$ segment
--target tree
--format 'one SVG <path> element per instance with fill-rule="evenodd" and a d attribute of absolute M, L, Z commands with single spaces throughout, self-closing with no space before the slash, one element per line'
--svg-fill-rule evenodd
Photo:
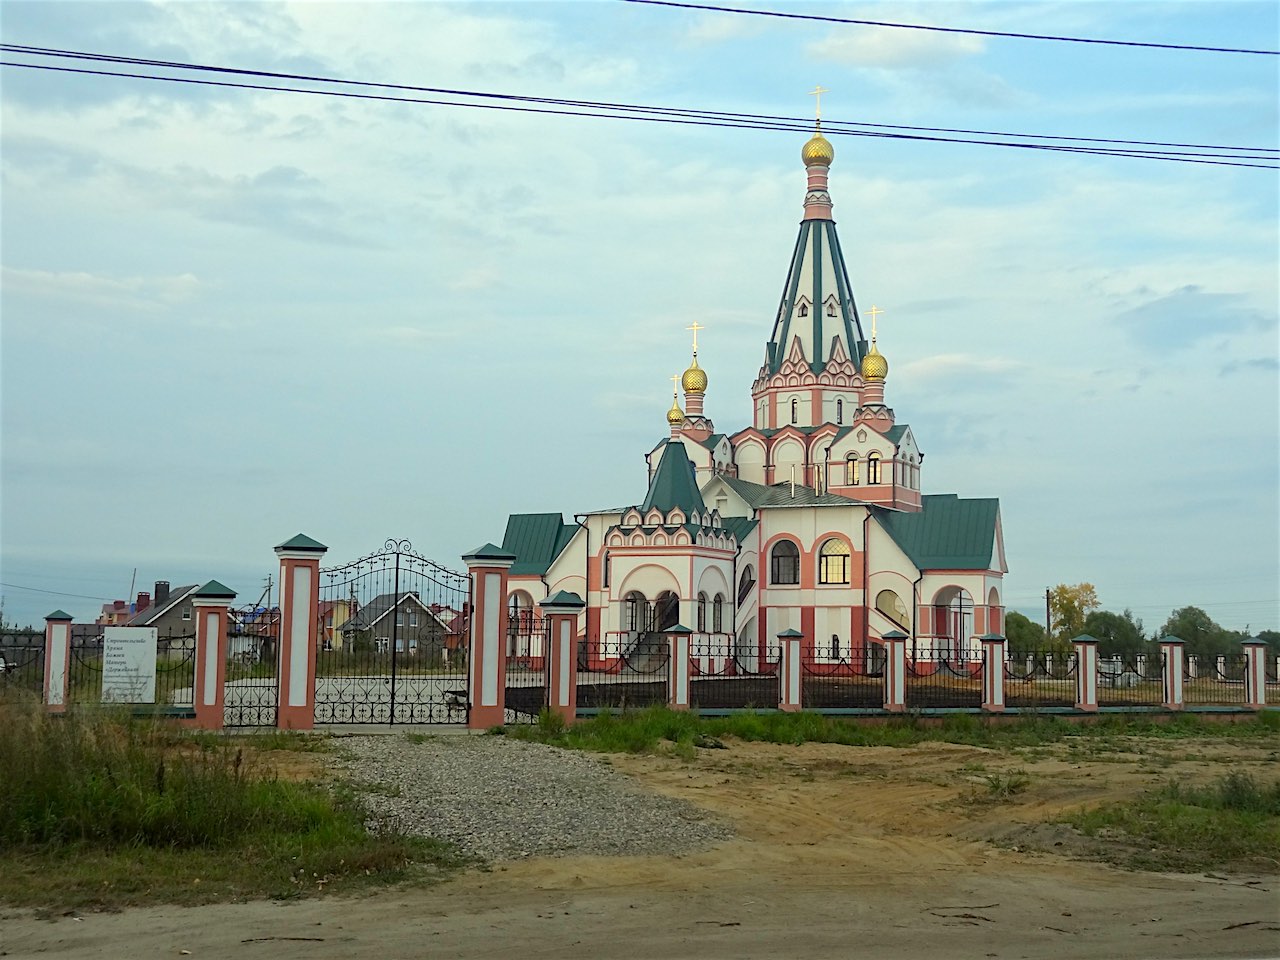
<path fill-rule="evenodd" d="M 1006 616 L 1004 626 L 1009 650 L 1021 653 L 1042 650 L 1045 646 L 1045 631 L 1043 627 L 1017 611 L 1009 611 Z"/>
<path fill-rule="evenodd" d="M 1219 626 L 1203 609 L 1192 606 L 1187 606 L 1174 611 L 1161 629 L 1159 636 L 1173 636 L 1185 641 L 1187 653 L 1199 656 L 1211 656 L 1226 655 L 1239 652 L 1239 646 L 1233 642 L 1232 633 Z"/>
<path fill-rule="evenodd" d="M 1052 620 L 1051 638 L 1059 645 L 1067 645 L 1075 637 L 1085 632 L 1085 618 L 1100 606 L 1094 585 L 1086 582 L 1074 585 L 1058 584 L 1050 593 L 1050 609 Z"/>
<path fill-rule="evenodd" d="M 1121 615 L 1108 611 L 1095 611 L 1088 614 L 1083 625 L 1084 633 L 1094 637 L 1099 641 L 1098 650 L 1100 655 L 1109 657 L 1114 656 L 1124 657 L 1144 652 L 1148 647 L 1141 620 L 1135 618 L 1127 608 Z"/>

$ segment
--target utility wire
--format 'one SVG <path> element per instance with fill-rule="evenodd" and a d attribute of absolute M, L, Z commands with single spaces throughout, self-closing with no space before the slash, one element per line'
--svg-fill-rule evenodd
<path fill-rule="evenodd" d="M 541 97 L 406 84 L 375 82 L 333 77 L 288 73 L 80 51 L 0 43 L 0 51 L 56 58 L 65 58 L 255 77 L 428 93 L 439 95 L 580 107 L 591 109 L 648 113 L 750 122 L 771 121 L 796 125 L 807 130 L 812 122 L 806 118 L 624 103 L 603 102 Z M 972 136 L 1133 146 L 1170 147 L 1268 154 L 1280 156 L 1280 150 L 1273 148 L 1031 134 L 1012 132 L 839 121 L 827 120 L 827 132 L 863 132 L 863 127 L 872 130 L 899 130 L 923 133 L 948 133 Z"/>
<path fill-rule="evenodd" d="M 604 105 L 598 106 L 621 112 L 602 112 L 598 109 L 570 109 L 565 106 L 518 106 L 511 103 L 472 103 L 432 98 L 410 97 L 276 85 L 199 79 L 5 61 L 0 61 L 0 65 L 62 73 L 139 79 L 211 87 L 293 93 L 349 99 L 451 106 L 525 113 L 620 119 L 682 125 L 780 131 L 809 130 L 807 123 L 697 118 L 689 115 L 672 116 L 668 110 L 650 113 Z M 1246 160 L 1272 158 L 1234 154 L 1200 153 L 1143 149 L 1098 148 L 1044 143 L 1028 143 L 858 130 L 837 130 L 834 135 L 995 146 L 1010 148 L 1158 160 L 1209 165 L 1280 170 L 1275 164 L 1240 162 Z M 526 100 L 530 98 L 488 94 L 506 100 Z M 460 96 L 478 96 L 464 90 Z"/>
<path fill-rule="evenodd" d="M 89 596 L 31 587 L 10 583 L 0 583 L 4 588 L 14 589 L 43 594 L 81 599 L 92 600 L 104 602 L 111 602 L 111 598 Z"/>
<path fill-rule="evenodd" d="M 725 13 L 742 14 L 786 19 L 857 25 L 992 37 L 1159 49 L 1164 50 L 1278 56 L 1279 50 L 1235 48 L 1094 38 L 946 27 L 922 24 L 914 24 L 740 8 L 680 2 L 672 0 L 621 0 L 630 3 Z"/>

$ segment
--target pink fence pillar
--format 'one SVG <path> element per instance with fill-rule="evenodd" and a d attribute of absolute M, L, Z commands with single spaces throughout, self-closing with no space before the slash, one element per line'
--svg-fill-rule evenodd
<path fill-rule="evenodd" d="M 548 707 L 551 713 L 559 715 L 566 725 L 574 723 L 576 716 L 577 658 L 576 644 L 578 615 L 586 605 L 579 596 L 562 590 L 542 602 L 540 606 L 548 622 L 547 647 Z"/>
<path fill-rule="evenodd" d="M 517 558 L 489 542 L 463 557 L 470 573 L 472 594 L 470 640 L 468 651 L 468 726 L 473 729 L 486 729 L 505 723 L 506 664 L 505 644 L 508 628 L 507 596 L 508 590 L 508 571 Z"/>
<path fill-rule="evenodd" d="M 1173 711 L 1182 710 L 1184 706 L 1184 641 L 1174 636 L 1164 636 L 1159 640 L 1163 664 L 1163 705 L 1165 709 Z"/>
<path fill-rule="evenodd" d="M 301 533 L 274 548 L 280 563 L 280 610 L 277 681 L 278 687 L 277 727 L 281 729 L 310 730 L 314 725 L 315 676 L 319 629 L 319 564 L 328 547 Z"/>
<path fill-rule="evenodd" d="M 906 643 L 908 639 L 907 635 L 900 631 L 894 630 L 883 634 L 881 638 L 884 644 L 886 660 L 884 674 L 884 709 L 889 712 L 900 713 L 905 711 Z"/>
<path fill-rule="evenodd" d="M 793 629 L 788 629 L 777 634 L 780 651 L 779 669 L 780 673 L 780 696 L 779 709 L 785 712 L 796 712 L 802 710 L 802 669 L 801 652 L 803 633 Z"/>
<path fill-rule="evenodd" d="M 1076 656 L 1076 699 L 1075 708 L 1080 711 L 1093 712 L 1098 711 L 1098 690 L 1097 686 L 1098 666 L 1097 640 L 1089 635 L 1081 635 L 1072 640 Z"/>
<path fill-rule="evenodd" d="M 234 591 L 215 580 L 207 583 L 192 595 L 192 604 L 196 630 L 194 664 L 193 707 L 196 715 L 190 725 L 198 728 L 216 730 L 224 727 L 225 683 L 229 608 L 236 595 Z"/>
<path fill-rule="evenodd" d="M 979 637 L 983 652 L 982 709 L 987 712 L 997 713 L 1005 711 L 1004 682 L 1007 644 L 1006 638 L 998 634 L 987 634 Z"/>
<path fill-rule="evenodd" d="M 669 707 L 674 710 L 688 710 L 690 705 L 689 687 L 691 634 L 690 628 L 678 624 L 666 631 L 670 647 L 668 689 Z"/>
<path fill-rule="evenodd" d="M 1254 637 L 1243 641 L 1245 656 L 1245 672 L 1246 706 L 1256 710 L 1264 709 L 1266 705 L 1266 660 L 1267 646 L 1265 642 Z"/>
<path fill-rule="evenodd" d="M 72 617 L 60 609 L 46 616 L 44 671 L 44 701 L 47 711 L 57 713 L 64 712 L 67 708 L 71 643 L 70 629 Z"/>

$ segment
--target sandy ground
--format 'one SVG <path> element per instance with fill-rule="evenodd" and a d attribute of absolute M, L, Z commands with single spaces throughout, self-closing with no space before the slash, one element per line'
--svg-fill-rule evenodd
<path fill-rule="evenodd" d="M 1206 780 L 1233 767 L 1274 773 L 1279 744 L 1180 741 L 1052 746 L 1013 754 L 935 744 L 906 749 L 740 744 L 700 752 L 693 762 L 661 757 L 614 757 L 613 764 L 665 794 L 685 798 L 734 824 L 740 837 L 705 853 L 681 857 L 540 859 L 498 865 L 426 890 L 393 890 L 362 898 L 132 910 L 47 921 L 13 910 L 0 919 L 0 955 L 69 957 L 321 958 L 478 957 L 691 958 L 707 960 L 766 957 L 1188 958 L 1280 956 L 1280 872 L 1186 876 L 1131 872 L 1073 858 L 1085 849 L 1071 831 L 1045 822 L 1076 806 L 1124 796 L 1167 779 Z M 1014 796 L 993 796 L 987 778 L 1024 770 L 1030 782 Z"/>

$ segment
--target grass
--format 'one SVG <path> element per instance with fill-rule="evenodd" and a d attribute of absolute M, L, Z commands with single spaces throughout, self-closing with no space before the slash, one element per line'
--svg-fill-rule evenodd
<path fill-rule="evenodd" d="M 910 716 L 874 723 L 858 722 L 811 713 L 745 712 L 722 717 L 701 717 L 693 712 L 656 707 L 616 714 L 605 712 L 567 728 L 557 716 L 544 713 L 537 724 L 508 727 L 500 731 L 511 737 L 541 741 L 568 748 L 606 752 L 691 754 L 701 738 L 731 736 L 742 740 L 789 744 L 816 742 L 864 746 L 906 747 L 929 741 L 997 748 L 1028 748 L 1065 740 L 1091 742 L 1129 736 L 1175 740 L 1182 738 L 1263 738 L 1280 736 L 1280 711 L 1267 711 L 1254 718 L 1231 724 L 1216 723 L 1185 713 L 1160 722 L 1144 716 L 1105 715 L 1088 724 L 1078 724 L 1054 717 L 1034 716 L 1011 722 L 996 722 L 970 714 L 953 714 L 934 724 Z"/>
<path fill-rule="evenodd" d="M 48 908 L 106 907 L 142 903 L 201 903 L 219 900 L 282 897 L 439 876 L 462 863 L 452 848 L 378 825 L 368 826 L 360 797 L 349 789 L 280 779 L 259 758 L 264 750 L 310 750 L 323 739 L 285 733 L 246 738 L 186 734 L 177 728 L 137 720 L 120 711 L 87 709 L 50 717 L 36 704 L 0 703 L 0 796 L 4 796 L 4 816 L 0 818 L 0 902 Z"/>
<path fill-rule="evenodd" d="M 1106 841 L 1106 858 L 1136 869 L 1194 871 L 1226 867 L 1254 867 L 1273 872 L 1280 864 L 1280 780 L 1260 784 L 1246 773 L 1232 772 L 1203 787 L 1188 787 L 1174 781 L 1129 803 L 1113 804 L 1078 813 L 1066 820 L 1090 837 Z"/>

